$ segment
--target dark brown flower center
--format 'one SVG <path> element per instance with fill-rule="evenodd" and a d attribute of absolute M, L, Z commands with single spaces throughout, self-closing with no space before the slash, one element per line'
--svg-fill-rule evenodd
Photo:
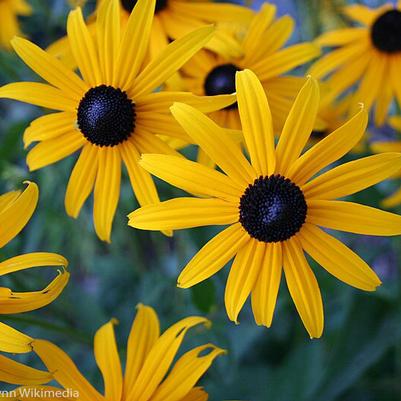
<path fill-rule="evenodd" d="M 80 101 L 77 116 L 77 122 L 80 130 L 87 140 L 96 145 L 101 146 L 115 146 L 125 141 L 133 132 L 135 128 L 135 105 L 121 89 L 110 86 L 101 85 L 89 90 Z"/>
<path fill-rule="evenodd" d="M 248 186 L 240 200 L 240 221 L 242 225 L 251 237 L 266 243 L 286 241 L 294 235 L 300 230 L 306 219 L 307 211 L 307 204 L 302 190 L 290 180 L 279 175 L 272 175 L 270 176 L 260 177 Z"/>
<path fill-rule="evenodd" d="M 391 9 L 380 15 L 375 21 L 372 26 L 371 31 L 371 39 L 374 46 L 380 51 L 387 53 L 395 53 L 401 51 L 401 11 L 397 9 Z"/>

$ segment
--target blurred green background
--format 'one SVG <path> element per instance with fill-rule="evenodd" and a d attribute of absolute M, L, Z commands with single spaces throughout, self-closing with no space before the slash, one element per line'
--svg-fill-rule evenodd
<path fill-rule="evenodd" d="M 204 228 L 176 232 L 174 238 L 168 239 L 160 234 L 138 231 L 128 227 L 126 215 L 138 206 L 125 176 L 123 183 L 120 202 L 114 225 L 111 245 L 101 243 L 94 234 L 91 218 L 92 204 L 88 201 L 77 221 L 65 215 L 63 202 L 66 185 L 75 156 L 35 173 L 27 172 L 21 134 L 30 121 L 42 114 L 44 110 L 16 102 L 1 100 L 0 105 L 0 180 L 2 192 L 20 187 L 23 180 L 32 179 L 40 185 L 40 200 L 35 214 L 30 223 L 16 239 L 0 251 L 2 259 L 21 253 L 41 250 L 61 253 L 70 260 L 71 281 L 61 297 L 47 308 L 32 313 L 1 317 L 4 321 L 34 337 L 46 338 L 56 343 L 69 353 L 89 380 L 101 390 L 103 384 L 92 354 L 92 341 L 95 331 L 113 316 L 121 322 L 116 331 L 122 356 L 137 302 L 153 306 L 158 312 L 163 328 L 190 314 L 204 314 L 214 322 L 211 330 L 195 329 L 188 336 L 183 349 L 210 341 L 229 350 L 229 354 L 218 359 L 201 382 L 209 393 L 211 400 L 288 401 L 401 401 L 401 293 L 400 280 L 401 238 L 380 238 L 341 234 L 341 238 L 364 258 L 380 274 L 383 284 L 376 293 L 364 293 L 346 286 L 330 276 L 316 265 L 312 265 L 318 277 L 324 300 L 326 321 L 323 339 L 311 341 L 303 327 L 283 282 L 272 329 L 260 328 L 255 325 L 248 303 L 240 315 L 240 323 L 237 327 L 226 318 L 223 300 L 227 268 L 211 279 L 189 290 L 176 289 L 175 284 L 179 272 L 191 257 L 217 230 Z M 291 14 L 298 22 L 292 41 L 309 40 L 325 29 L 343 25 L 339 10 L 345 1 L 304 0 L 278 1 L 279 14 Z M 32 16 L 21 19 L 24 32 L 36 43 L 44 47 L 64 34 L 68 3 L 63 0 L 46 1 L 30 0 L 34 11 Z M 12 52 L 0 51 L 0 83 L 37 79 Z M 2 278 L 0 284 L 18 291 L 43 287 L 55 271 L 44 269 Z M 375 206 L 400 183 L 389 181 L 355 196 L 351 200 Z M 176 190 L 158 181 L 162 199 L 173 197 Z M 37 363 L 30 355 L 23 355 L 19 360 Z M 395 135 L 386 126 L 378 135 Z M 261 2 L 254 2 L 253 7 L 257 9 Z M 374 1 L 370 5 L 378 5 L 384 2 Z M 89 1 L 87 12 L 94 4 Z"/>

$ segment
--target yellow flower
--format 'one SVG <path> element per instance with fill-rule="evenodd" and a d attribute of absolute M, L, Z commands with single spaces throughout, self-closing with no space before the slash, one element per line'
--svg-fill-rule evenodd
<path fill-rule="evenodd" d="M 19 313 L 35 310 L 47 305 L 58 297 L 68 282 L 69 274 L 66 270 L 68 263 L 64 257 L 58 254 L 43 252 L 37 252 L 16 256 L 0 262 L 0 276 L 42 266 L 53 266 L 62 268 L 56 278 L 45 288 L 39 291 L 23 292 L 15 292 L 8 288 L 0 287 L 0 315 Z M 26 226 L 36 207 L 38 199 L 38 188 L 35 183 L 28 182 L 25 191 L 11 191 L 0 196 L 0 249 L 7 244 Z M 27 367 L 4 356 L 0 355 L 0 381 L 16 384 L 39 384 L 47 382 L 51 379 L 50 374 Z M 0 322 L 0 351 L 12 353 L 23 353 L 32 351 L 31 343 L 32 338 Z"/>
<path fill-rule="evenodd" d="M 372 149 L 375 153 L 390 152 L 401 152 L 401 140 L 395 140 L 391 141 L 376 142 L 371 144 Z M 401 204 L 401 188 L 393 194 L 385 199 L 382 203 L 383 207 L 390 208 L 395 207 Z M 395 117 L 391 117 L 389 120 L 390 125 L 399 132 L 401 133 L 401 119 L 400 115 Z M 396 178 L 401 178 L 401 170 L 393 177 Z"/>
<path fill-rule="evenodd" d="M 316 42 L 322 46 L 335 47 L 334 49 L 315 63 L 309 71 L 315 78 L 329 77 L 328 81 L 334 95 L 338 95 L 357 84 L 354 91 L 352 105 L 362 101 L 368 111 L 375 106 L 375 122 L 378 126 L 384 123 L 388 114 L 389 105 L 395 97 L 401 105 L 401 87 L 399 83 L 399 73 L 401 66 L 401 0 L 397 7 L 386 5 L 376 9 L 372 9 L 362 5 L 348 5 L 344 10 L 345 15 L 362 26 L 346 28 L 325 33 Z"/>
<path fill-rule="evenodd" d="M 10 48 L 10 41 L 15 35 L 20 34 L 20 31 L 18 21 L 18 16 L 21 15 L 25 16 L 31 14 L 31 8 L 29 4 L 24 0 L 0 0 L 0 47 Z"/>
<path fill-rule="evenodd" d="M 150 58 L 157 57 L 164 49 L 171 39 L 177 39 L 202 26 L 213 23 L 238 24 L 249 24 L 254 12 L 248 8 L 237 5 L 218 3 L 208 0 L 156 0 L 155 15 L 151 31 L 150 39 L 149 54 Z M 232 52 L 229 45 L 234 41 L 222 30 L 217 30 L 215 35 L 211 39 L 204 47 L 214 49 L 224 49 L 225 51 Z M 137 0 L 121 0 L 121 10 L 123 20 L 126 20 L 137 2 Z M 103 6 L 106 0 L 98 0 L 98 9 Z"/>
<path fill-rule="evenodd" d="M 299 77 L 285 75 L 293 69 L 311 60 L 319 55 L 320 51 L 316 45 L 309 43 L 304 43 L 284 48 L 283 47 L 293 32 L 294 22 L 292 18 L 287 16 L 275 19 L 276 7 L 271 4 L 265 3 L 262 8 L 254 17 L 249 27 L 241 35 L 237 35 L 236 46 L 239 50 L 239 55 L 234 56 L 222 51 L 211 52 L 204 50 L 195 55 L 182 69 L 189 90 L 198 95 L 211 95 L 233 93 L 235 89 L 235 73 L 239 70 L 250 69 L 256 73 L 264 88 L 270 105 L 276 132 L 280 131 L 295 97 L 302 85 L 303 79 Z M 240 123 L 237 105 L 233 105 L 225 109 L 211 114 L 211 116 L 219 125 L 233 129 L 240 129 Z"/>
<path fill-rule="evenodd" d="M 194 386 L 211 365 L 214 359 L 225 351 L 211 344 L 206 344 L 195 348 L 183 354 L 173 366 L 173 362 L 187 332 L 191 328 L 201 324 L 210 324 L 204 317 L 189 317 L 178 322 L 161 334 L 159 321 L 155 312 L 151 307 L 139 305 L 137 315 L 132 326 L 127 345 L 127 358 L 124 375 L 123 373 L 114 333 L 114 319 L 97 330 L 94 341 L 94 353 L 97 364 L 103 376 L 105 391 L 104 395 L 100 394 L 82 375 L 72 360 L 62 350 L 52 343 L 41 340 L 34 340 L 32 344 L 34 350 L 38 355 L 59 384 L 65 389 L 79 393 L 79 399 L 83 401 L 122 401 L 126 400 L 147 401 L 207 401 L 208 395 L 199 387 Z M 50 388 L 36 386 L 37 390 Z"/>
<path fill-rule="evenodd" d="M 184 288 L 190 287 L 212 276 L 235 256 L 226 285 L 225 300 L 227 314 L 234 322 L 250 293 L 256 323 L 270 327 L 283 267 L 288 288 L 303 322 L 311 337 L 320 337 L 323 329 L 323 307 L 318 283 L 304 255 L 304 250 L 331 274 L 348 284 L 367 291 L 374 291 L 381 281 L 365 262 L 345 245 L 319 227 L 370 235 L 401 235 L 401 216 L 355 203 L 335 200 L 373 185 L 391 175 L 401 167 L 401 153 L 388 153 L 364 158 L 335 167 L 314 178 L 317 173 L 347 153 L 361 139 L 367 124 L 367 113 L 362 109 L 341 127 L 301 155 L 314 126 L 319 104 L 318 83 L 310 77 L 299 93 L 286 121 L 278 142 L 275 147 L 271 113 L 262 85 L 250 70 L 237 73 L 237 99 L 244 137 L 250 157 L 250 163 L 224 129 L 191 106 L 175 103 L 172 108 L 172 113 L 188 134 L 221 169 L 224 174 L 197 163 L 175 157 L 162 155 L 144 155 L 141 165 L 154 175 L 190 193 L 198 194 L 206 198 L 183 197 L 143 207 L 131 213 L 129 225 L 143 230 L 177 229 L 213 225 L 230 225 L 204 246 L 182 271 L 178 279 L 178 286 Z"/>
<path fill-rule="evenodd" d="M 67 68 L 58 60 L 27 40 L 16 38 L 12 42 L 15 49 L 24 62 L 50 84 L 24 82 L 10 84 L 0 88 L 0 97 L 15 99 L 59 111 L 39 118 L 31 123 L 24 135 L 25 146 L 39 142 L 27 155 L 27 163 L 31 171 L 38 169 L 58 161 L 81 149 L 80 155 L 71 175 L 66 192 L 65 205 L 68 214 L 76 219 L 83 204 L 94 188 L 94 228 L 100 239 L 110 242 L 111 229 L 120 193 L 121 163 L 125 163 L 136 197 L 141 205 L 159 201 L 157 191 L 149 174 L 137 164 L 141 152 L 174 153 L 156 134 L 169 135 L 180 138 L 188 138 L 170 114 L 169 107 L 174 100 L 182 100 L 209 112 L 226 106 L 234 101 L 233 95 L 211 98 L 200 98 L 188 93 L 178 92 L 151 93 L 156 89 L 209 40 L 213 32 L 213 27 L 203 27 L 170 44 L 161 54 L 146 66 L 142 65 L 148 46 L 148 41 L 152 25 L 155 0 L 139 0 L 130 17 L 124 30 L 120 29 L 120 5 L 118 0 L 111 0 L 99 13 L 96 24 L 97 33 L 95 42 L 89 33 L 80 8 L 70 12 L 67 25 L 68 35 L 82 78 Z"/>

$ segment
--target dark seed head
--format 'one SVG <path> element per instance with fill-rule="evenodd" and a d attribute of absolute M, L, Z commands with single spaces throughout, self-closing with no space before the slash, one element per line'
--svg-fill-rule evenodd
<path fill-rule="evenodd" d="M 124 91 L 110 86 L 102 85 L 90 89 L 81 100 L 78 108 L 77 119 L 79 128 L 83 135 L 92 143 L 99 146 L 115 146 L 124 141 L 133 133 L 135 126 L 135 106 Z"/>
<path fill-rule="evenodd" d="M 387 53 L 395 53 L 401 51 L 401 11 L 397 9 L 391 9 L 380 15 L 373 24 L 371 30 L 371 39 L 373 44 L 377 50 Z"/>
<path fill-rule="evenodd" d="M 205 94 L 209 96 L 221 95 L 226 94 L 231 94 L 236 91 L 235 82 L 235 76 L 237 71 L 241 69 L 233 64 L 225 64 L 216 67 L 208 74 L 205 80 L 204 85 Z M 236 108 L 238 103 L 234 103 L 234 104 L 227 107 L 227 109 Z"/>
<path fill-rule="evenodd" d="M 122 7 L 129 13 L 131 13 L 133 9 L 137 2 L 137 0 L 121 0 Z M 155 13 L 157 13 L 160 11 L 161 11 L 167 7 L 167 4 L 168 0 L 156 0 Z"/>
<path fill-rule="evenodd" d="M 251 237 L 266 243 L 286 241 L 294 235 L 300 230 L 306 219 L 307 211 L 307 205 L 303 193 L 299 187 L 290 180 L 279 175 L 272 175 L 268 177 L 262 176 L 256 179 L 253 184 L 250 184 L 240 199 L 240 221 L 242 225 Z"/>

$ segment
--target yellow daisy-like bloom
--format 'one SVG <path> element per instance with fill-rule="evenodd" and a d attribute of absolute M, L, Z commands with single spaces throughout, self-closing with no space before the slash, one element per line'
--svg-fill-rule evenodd
<path fill-rule="evenodd" d="M 367 113 L 362 109 L 346 123 L 301 155 L 314 127 L 319 103 L 319 90 L 317 82 L 310 77 L 299 93 L 285 123 L 278 142 L 275 146 L 271 113 L 262 85 L 250 70 L 237 73 L 237 98 L 244 136 L 251 162 L 245 156 L 224 130 L 203 114 L 189 105 L 173 104 L 172 113 L 188 134 L 222 170 L 224 174 L 197 163 L 175 157 L 162 155 L 143 155 L 141 165 L 154 175 L 190 193 L 196 193 L 206 198 L 179 198 L 141 208 L 131 213 L 129 225 L 144 230 L 177 229 L 213 225 L 230 225 L 205 245 L 187 265 L 178 278 L 178 286 L 184 288 L 190 287 L 212 276 L 235 256 L 226 285 L 225 300 L 228 317 L 234 322 L 250 293 L 256 323 L 270 327 L 283 267 L 288 288 L 301 318 L 311 337 L 320 337 L 323 329 L 323 307 L 318 283 L 304 255 L 304 251 L 337 278 L 357 288 L 372 292 L 380 284 L 380 280 L 367 264 L 349 248 L 319 227 L 370 235 L 401 235 L 401 216 L 354 203 L 334 200 L 362 190 L 390 176 L 401 167 L 401 153 L 388 153 L 364 158 L 338 166 L 313 178 L 320 171 L 347 153 L 361 139 L 367 124 Z"/>
<path fill-rule="evenodd" d="M 161 334 L 158 317 L 151 307 L 140 305 L 128 339 L 127 350 L 127 358 L 124 375 L 122 369 L 114 332 L 114 319 L 97 330 L 94 341 L 94 351 L 96 362 L 103 376 L 105 391 L 104 395 L 100 394 L 82 375 L 72 360 L 62 350 L 52 343 L 41 340 L 34 340 L 32 344 L 33 348 L 57 381 L 64 388 L 79 393 L 78 401 L 121 401 L 126 400 L 149 401 L 207 401 L 208 395 L 199 387 L 195 387 L 199 379 L 209 368 L 216 357 L 226 352 L 212 344 L 206 344 L 188 351 L 179 358 L 173 366 L 173 362 L 188 330 L 200 324 L 210 325 L 205 318 L 195 316 L 186 318 L 173 325 Z M 37 389 L 47 389 L 60 390 L 54 387 L 44 386 L 36 386 Z"/>
<path fill-rule="evenodd" d="M 303 78 L 292 76 L 283 76 L 293 69 L 311 60 L 320 54 L 320 50 L 316 45 L 309 43 L 303 43 L 283 48 L 293 31 L 294 25 L 293 19 L 288 16 L 275 19 L 276 7 L 270 4 L 264 4 L 261 9 L 255 16 L 248 27 L 241 35 L 237 35 L 236 43 L 240 50 L 240 55 L 234 57 L 218 51 L 214 52 L 203 50 L 193 57 L 182 69 L 188 89 L 192 92 L 199 95 L 221 95 L 235 92 L 235 75 L 238 70 L 250 69 L 256 73 L 264 88 L 270 105 L 276 132 L 281 130 L 282 126 L 294 100 L 303 83 Z M 237 105 L 233 105 L 223 110 L 211 114 L 212 118 L 221 126 L 240 130 L 240 123 Z"/>
<path fill-rule="evenodd" d="M 344 14 L 362 26 L 337 30 L 323 34 L 316 42 L 321 45 L 336 48 L 316 62 L 309 71 L 315 78 L 322 78 L 330 75 L 328 80 L 334 95 L 338 95 L 357 83 L 352 104 L 363 102 L 368 111 L 375 106 L 375 124 L 380 125 L 385 122 L 390 104 L 394 98 L 401 104 L 401 86 L 399 82 L 399 73 L 401 66 L 401 0 L 397 7 L 386 5 L 375 10 L 362 5 L 353 5 L 345 7 Z"/>
<path fill-rule="evenodd" d="M 187 34 L 195 29 L 211 23 L 221 23 L 230 25 L 243 24 L 247 25 L 252 19 L 254 12 L 248 8 L 233 4 L 222 3 L 218 3 L 208 0 L 156 0 L 155 17 L 152 25 L 149 49 L 149 56 L 152 58 L 157 57 L 164 49 L 171 39 L 177 39 Z M 220 49 L 227 54 L 234 54 L 237 48 L 230 35 L 226 34 L 224 30 L 218 29 L 212 39 L 204 46 L 211 49 Z M 137 0 L 121 0 L 122 20 L 126 20 L 137 2 Z M 106 0 L 98 0 L 98 9 L 104 4 Z"/>
<path fill-rule="evenodd" d="M 0 47 L 10 48 L 10 41 L 15 35 L 20 34 L 18 19 L 19 15 L 23 16 L 30 15 L 32 11 L 30 5 L 24 0 L 0 0 Z"/>
<path fill-rule="evenodd" d="M 137 199 L 141 205 L 158 202 L 158 195 L 150 175 L 137 164 L 141 152 L 174 153 L 156 134 L 170 135 L 180 138 L 188 138 L 171 115 L 169 109 L 174 100 L 188 102 L 207 112 L 226 106 L 234 101 L 234 96 L 225 96 L 210 98 L 200 98 L 189 93 L 179 92 L 151 93 L 157 88 L 209 40 L 213 33 L 213 27 L 203 27 L 172 43 L 153 61 L 143 67 L 143 61 L 147 51 L 155 4 L 155 0 L 139 0 L 124 29 L 120 29 L 120 4 L 118 0 L 111 0 L 107 6 L 101 8 L 96 23 L 96 43 L 92 38 L 84 21 L 80 8 L 70 12 L 67 27 L 68 35 L 82 78 L 67 68 L 59 61 L 29 41 L 19 38 L 13 40 L 13 47 L 24 62 L 50 84 L 24 82 L 10 84 L 0 88 L 0 97 L 15 99 L 59 111 L 39 118 L 31 123 L 24 135 L 25 146 L 39 142 L 27 155 L 27 163 L 31 171 L 38 169 L 58 161 L 81 149 L 80 155 L 71 175 L 65 195 L 65 206 L 68 214 L 76 219 L 83 204 L 94 187 L 94 226 L 99 238 L 109 242 L 113 220 L 120 194 L 121 164 L 125 164 Z"/>
<path fill-rule="evenodd" d="M 158 56 L 172 39 L 177 39 L 206 24 L 219 23 L 226 25 L 249 24 L 254 12 L 248 8 L 232 4 L 224 4 L 206 0 L 197 0 L 193 1 L 183 0 L 156 0 L 155 15 L 150 34 L 150 39 L 147 57 L 152 59 Z M 228 55 L 238 55 L 239 50 L 235 40 L 223 30 L 218 29 L 215 34 L 204 46 L 210 49 L 218 49 Z M 56 41 L 47 49 L 49 53 L 61 59 L 72 68 L 76 67 L 71 51 L 71 47 L 67 36 Z M 138 0 L 120 0 L 121 21 L 124 26 Z M 104 0 L 98 0 L 96 9 L 97 13 L 108 2 Z M 89 28 L 90 32 L 95 33 L 94 24 L 90 23 Z M 177 87 L 182 85 L 174 78 L 172 83 Z M 90 17 L 88 21 L 94 21 L 96 13 Z"/>
<path fill-rule="evenodd" d="M 16 256 L 0 262 L 0 276 L 42 266 L 49 266 L 62 267 L 57 277 L 43 290 L 30 292 L 15 292 L 8 288 L 0 287 L 0 314 L 9 314 L 20 313 L 35 310 L 47 305 L 58 297 L 68 282 L 69 274 L 66 270 L 68 263 L 64 257 L 58 254 L 43 252 L 37 252 Z M 35 183 L 28 182 L 25 191 L 12 191 L 0 196 L 0 249 L 7 244 L 26 226 L 36 207 L 38 199 L 38 188 Z M 15 353 L 22 353 L 31 351 L 30 343 L 32 339 L 25 335 L 0 322 L 0 351 Z"/>
<path fill-rule="evenodd" d="M 68 263 L 64 257 L 58 254 L 43 252 L 37 252 L 20 255 L 0 262 L 0 276 L 42 266 L 53 266 L 62 268 L 56 278 L 43 290 L 28 292 L 15 292 L 8 288 L 0 287 L 0 314 L 9 314 L 20 313 L 35 310 L 47 305 L 58 297 L 68 282 L 69 274 L 66 270 Z M 0 249 L 6 245 L 23 229 L 30 219 L 36 207 L 38 199 L 38 188 L 35 183 L 28 182 L 25 191 L 11 191 L 0 196 Z M 16 384 L 30 384 L 34 385 L 48 382 L 52 378 L 49 373 L 27 367 L 0 354 L 0 381 Z M 31 351 L 32 338 L 0 322 L 0 351 L 12 353 L 23 353 Z"/>
<path fill-rule="evenodd" d="M 401 140 L 395 140 L 391 141 L 376 142 L 371 144 L 372 150 L 377 153 L 388 152 L 401 152 Z M 382 203 L 383 207 L 390 208 L 395 207 L 401 204 L 401 188 L 393 194 L 385 199 Z M 390 117 L 389 122 L 392 127 L 401 133 L 401 116 Z M 393 177 L 396 178 L 401 178 L 401 170 Z"/>

